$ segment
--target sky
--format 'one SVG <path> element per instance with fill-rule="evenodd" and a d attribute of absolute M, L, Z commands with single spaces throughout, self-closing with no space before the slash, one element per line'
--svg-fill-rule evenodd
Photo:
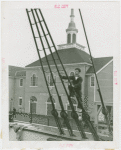
<path fill-rule="evenodd" d="M 114 52 L 119 48 L 119 35 L 120 31 L 119 29 L 120 25 L 119 16 L 120 18 L 119 7 L 119 3 L 113 2 L 98 2 L 90 3 L 86 2 L 82 3 L 80 8 L 82 13 L 87 35 L 93 57 L 104 57 L 113 56 Z M 3 9 L 2 18 L 3 24 L 2 29 L 3 27 L 3 34 L 2 32 L 3 38 L 4 50 L 7 51 L 9 58 L 9 65 L 25 67 L 27 65 L 39 59 L 38 57 L 36 49 L 31 30 L 27 16 L 25 8 L 27 8 L 26 6 L 18 7 L 11 7 L 9 4 L 5 9 Z M 67 40 L 66 34 L 66 30 L 70 21 L 70 17 L 71 9 L 69 8 L 65 9 L 47 8 L 45 9 L 43 6 L 42 12 L 51 34 L 56 45 L 66 44 Z M 78 43 L 86 47 L 84 51 L 88 52 L 88 50 L 83 28 L 78 9 L 76 9 L 80 7 L 75 7 L 74 12 L 75 16 L 74 21 L 78 30 L 77 37 L 77 43 Z M 42 52 L 41 54 L 42 58 L 43 56 Z"/>

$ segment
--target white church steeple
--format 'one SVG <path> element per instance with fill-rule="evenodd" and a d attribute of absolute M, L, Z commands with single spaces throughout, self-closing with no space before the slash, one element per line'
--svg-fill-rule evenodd
<path fill-rule="evenodd" d="M 74 16 L 75 18 L 74 13 L 74 9 L 71 9 L 70 22 L 67 29 L 66 28 L 67 38 L 67 43 L 65 44 L 58 45 L 58 50 L 65 49 L 76 48 L 77 49 L 84 50 L 85 47 L 79 44 L 78 44 L 76 40 L 77 40 L 77 36 L 78 30 L 76 27 L 74 20 Z"/>
<path fill-rule="evenodd" d="M 70 22 L 68 26 L 68 29 L 66 29 L 67 37 L 67 44 L 72 43 L 76 43 L 76 38 L 78 31 L 76 28 L 76 26 L 74 20 L 74 16 L 75 18 L 74 13 L 74 9 L 71 9 Z"/>

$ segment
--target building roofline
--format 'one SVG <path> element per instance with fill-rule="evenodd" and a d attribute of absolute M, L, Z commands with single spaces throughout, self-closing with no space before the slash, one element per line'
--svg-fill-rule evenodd
<path fill-rule="evenodd" d="M 56 46 L 62 46 L 69 45 L 76 44 L 81 47 L 84 48 L 86 47 L 77 43 L 67 43 L 69 44 L 65 43 L 67 44 L 61 44 Z"/>
<path fill-rule="evenodd" d="M 113 59 L 111 60 L 106 64 L 99 70 L 95 73 L 98 74 L 100 72 L 106 67 L 113 61 Z"/>
<path fill-rule="evenodd" d="M 91 66 L 93 66 L 89 63 L 75 63 L 71 64 L 62 64 L 65 65 L 71 65 L 84 64 Z M 33 66 L 31 67 L 25 67 L 26 69 L 29 68 L 36 68 L 34 67 L 38 68 L 42 66 Z M 43 67 L 48 67 L 48 65 L 43 65 Z M 57 66 L 61 66 L 61 64 L 57 64 Z M 54 65 L 49 65 L 52 66 L 56 66 Z"/>
<path fill-rule="evenodd" d="M 26 78 L 26 76 L 21 76 L 23 77 L 19 76 L 17 76 L 13 78 L 18 79 Z"/>
<path fill-rule="evenodd" d="M 100 72 L 106 67 L 113 61 L 113 59 L 111 60 L 106 64 L 99 70 L 95 73 L 97 74 Z M 93 73 L 88 73 L 85 75 L 90 75 L 95 74 Z"/>

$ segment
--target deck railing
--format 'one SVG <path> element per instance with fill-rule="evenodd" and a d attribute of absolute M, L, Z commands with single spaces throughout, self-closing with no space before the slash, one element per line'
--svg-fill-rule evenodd
<path fill-rule="evenodd" d="M 29 123 L 40 124 L 50 126 L 56 127 L 57 126 L 53 116 L 42 115 L 38 114 L 33 114 L 31 115 L 30 113 L 16 112 L 16 115 L 14 117 L 14 121 L 19 121 Z M 72 118 L 69 118 L 69 121 L 71 126 L 73 130 L 78 130 L 75 122 Z M 66 128 L 66 125 L 65 125 L 63 120 L 60 116 L 61 125 L 62 123 L 63 128 Z M 89 131 L 87 127 L 86 126 L 85 124 L 84 129 L 85 127 L 85 131 Z M 31 116 L 32 118 L 32 123 L 31 120 Z"/>

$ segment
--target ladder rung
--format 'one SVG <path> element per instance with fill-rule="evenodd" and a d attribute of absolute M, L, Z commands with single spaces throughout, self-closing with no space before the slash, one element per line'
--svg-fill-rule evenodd
<path fill-rule="evenodd" d="M 43 21 L 43 20 L 40 21 L 36 23 L 44 22 Z"/>
<path fill-rule="evenodd" d="M 44 71 L 44 72 L 49 73 L 51 72 Z"/>
<path fill-rule="evenodd" d="M 37 49 L 40 51 L 43 51 L 41 50 Z"/>
<path fill-rule="evenodd" d="M 46 37 L 44 36 L 39 36 L 42 37 Z M 46 36 L 48 35 L 50 34 L 46 34 Z M 36 37 L 34 38 L 38 38 L 40 37 Z"/>
<path fill-rule="evenodd" d="M 39 36 L 42 37 L 46 37 L 44 36 Z M 38 38 L 40 37 L 36 37 L 34 38 Z M 48 35 L 50 34 L 45 34 Z"/>
<path fill-rule="evenodd" d="M 45 36 L 40 36 L 42 37 L 44 37 L 50 34 L 45 34 Z"/>
<path fill-rule="evenodd" d="M 38 23 L 43 22 L 43 20 L 42 20 L 38 22 L 35 23 Z M 34 25 L 36 24 L 34 23 L 30 25 Z"/>
<path fill-rule="evenodd" d="M 48 47 L 51 48 L 55 46 L 50 46 L 52 47 Z"/>
<path fill-rule="evenodd" d="M 27 11 L 30 12 L 32 11 Z"/>
<path fill-rule="evenodd" d="M 44 49 L 48 49 L 53 47 L 55 46 L 52 46 L 50 47 Z"/>

